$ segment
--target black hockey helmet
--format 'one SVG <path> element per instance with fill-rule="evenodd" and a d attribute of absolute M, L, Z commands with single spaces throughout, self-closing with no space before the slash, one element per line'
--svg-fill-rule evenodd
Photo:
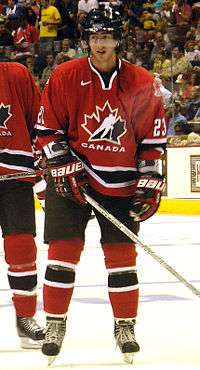
<path fill-rule="evenodd" d="M 112 32 L 114 39 L 121 41 L 122 35 L 122 20 L 119 12 L 114 9 L 110 7 L 102 11 L 98 9 L 94 9 L 89 12 L 85 18 L 81 25 L 83 33 L 82 32 L 82 37 L 87 43 L 88 41 L 90 32 L 91 33 L 95 33 L 101 31 L 103 31 Z"/>

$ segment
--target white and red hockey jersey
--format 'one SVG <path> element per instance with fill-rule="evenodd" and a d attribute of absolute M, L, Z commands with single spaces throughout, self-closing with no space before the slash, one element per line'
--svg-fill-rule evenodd
<path fill-rule="evenodd" d="M 34 169 L 34 164 L 31 140 L 30 137 L 33 131 L 36 122 L 40 104 L 40 93 L 28 69 L 22 65 L 14 62 L 0 62 L 0 174 L 15 173 L 19 171 L 30 171 Z"/>
<path fill-rule="evenodd" d="M 114 71 L 107 88 L 100 74 L 93 66 L 89 58 L 84 57 L 61 64 L 53 72 L 48 83 L 43 92 L 40 112 L 38 118 L 37 130 L 40 144 L 43 148 L 53 141 L 66 141 L 76 156 L 82 160 L 89 177 L 89 183 L 98 191 L 106 195 L 119 196 L 126 196 L 134 193 L 138 160 L 153 159 L 159 159 L 166 143 L 166 129 L 162 98 L 159 90 L 155 85 L 152 75 L 144 68 L 119 60 L 119 72 Z"/>

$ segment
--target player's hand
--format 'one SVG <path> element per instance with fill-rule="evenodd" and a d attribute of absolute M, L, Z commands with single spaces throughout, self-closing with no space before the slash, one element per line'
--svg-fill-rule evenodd
<path fill-rule="evenodd" d="M 150 172 L 140 175 L 140 176 L 137 182 L 137 186 L 136 191 L 134 195 L 131 199 L 130 216 L 134 218 L 134 221 L 140 221 L 138 222 L 144 221 L 151 217 L 157 210 L 159 206 L 162 192 L 165 186 L 165 182 L 162 176 L 155 172 Z"/>
<path fill-rule="evenodd" d="M 75 157 L 70 154 L 62 155 L 49 159 L 47 159 L 46 164 L 49 172 L 54 180 L 54 184 L 57 194 L 64 197 L 68 198 L 78 203 L 85 204 L 87 203 L 82 190 L 83 186 L 87 185 L 87 175 L 84 169 L 82 162 Z"/>

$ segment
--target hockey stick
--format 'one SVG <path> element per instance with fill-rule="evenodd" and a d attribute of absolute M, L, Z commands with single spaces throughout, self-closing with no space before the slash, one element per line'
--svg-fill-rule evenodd
<path fill-rule="evenodd" d="M 40 175 L 43 174 L 43 171 L 34 171 L 28 172 L 29 171 L 25 172 L 19 172 L 10 174 L 0 175 L 0 181 L 16 180 L 19 179 L 30 177 L 35 177 Z"/>
<path fill-rule="evenodd" d="M 135 234 L 116 218 L 111 214 L 102 206 L 84 191 L 84 195 L 88 203 L 94 207 L 96 209 L 106 218 L 112 223 L 127 236 L 134 242 L 136 243 L 143 249 L 155 260 L 173 275 L 190 290 L 194 294 L 200 298 L 200 291 L 190 283 L 172 267 L 167 263 L 159 256 L 148 246 L 143 243 Z"/>

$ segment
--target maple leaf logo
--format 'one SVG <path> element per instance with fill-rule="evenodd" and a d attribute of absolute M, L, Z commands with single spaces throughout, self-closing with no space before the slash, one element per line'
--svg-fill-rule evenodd
<path fill-rule="evenodd" d="M 107 99 L 103 107 L 96 106 L 96 112 L 94 112 L 90 115 L 84 114 L 84 122 L 82 126 L 89 135 L 88 141 L 101 141 L 103 140 L 111 142 L 115 144 L 121 144 L 120 139 L 125 133 L 127 131 L 125 125 L 126 127 L 126 121 L 122 119 L 120 115 L 118 115 L 118 108 L 112 109 Z"/>
<path fill-rule="evenodd" d="M 10 118 L 13 115 L 10 112 L 10 105 L 4 105 L 2 102 L 0 105 L 0 128 L 8 129 L 7 128 L 6 123 Z"/>

